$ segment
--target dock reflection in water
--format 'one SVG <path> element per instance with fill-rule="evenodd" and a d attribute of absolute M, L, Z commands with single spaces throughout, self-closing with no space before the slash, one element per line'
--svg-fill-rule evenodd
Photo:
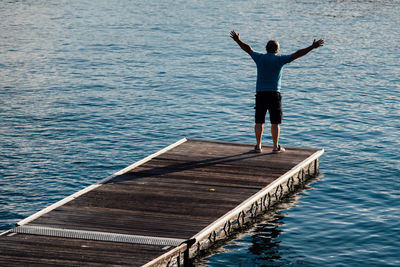
<path fill-rule="evenodd" d="M 202 258 L 198 258 L 193 262 L 193 266 L 210 266 L 211 261 L 213 266 L 237 266 L 241 267 L 254 266 L 314 266 L 312 263 L 308 262 L 302 257 L 293 253 L 287 245 L 281 243 L 281 235 L 287 234 L 284 219 L 290 215 L 290 209 L 296 207 L 296 205 L 301 199 L 302 194 L 309 190 L 313 189 L 312 184 L 321 179 L 324 175 L 320 174 L 319 176 L 308 179 L 305 184 L 299 186 L 297 192 L 288 195 L 263 215 L 256 218 L 246 231 L 234 233 L 228 242 L 220 242 L 208 250 Z"/>

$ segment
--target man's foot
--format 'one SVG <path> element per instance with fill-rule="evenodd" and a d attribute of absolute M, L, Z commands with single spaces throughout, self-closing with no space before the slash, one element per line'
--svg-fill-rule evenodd
<path fill-rule="evenodd" d="M 272 153 L 277 154 L 277 153 L 281 153 L 285 151 L 285 148 L 279 145 L 278 144 L 278 148 L 272 150 Z"/>
<path fill-rule="evenodd" d="M 257 146 L 255 146 L 253 151 L 256 153 L 262 153 L 262 149 L 256 145 Z"/>

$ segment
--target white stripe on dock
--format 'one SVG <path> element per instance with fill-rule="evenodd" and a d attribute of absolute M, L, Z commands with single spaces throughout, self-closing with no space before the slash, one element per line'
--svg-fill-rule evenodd
<path fill-rule="evenodd" d="M 77 230 L 56 228 L 37 226 L 20 226 L 12 229 L 13 233 L 35 235 L 57 237 L 77 239 L 94 240 L 98 241 L 117 242 L 137 244 L 153 245 L 162 246 L 178 246 L 187 240 L 174 238 L 156 237 L 150 236 L 132 235 L 113 233 L 106 232 L 88 231 Z"/>

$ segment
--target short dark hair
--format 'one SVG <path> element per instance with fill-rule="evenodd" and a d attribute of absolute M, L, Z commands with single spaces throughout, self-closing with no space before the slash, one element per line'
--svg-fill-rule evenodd
<path fill-rule="evenodd" d="M 266 49 L 268 53 L 277 53 L 278 51 L 278 42 L 274 40 L 270 40 L 270 42 L 269 40 L 266 46 Z"/>

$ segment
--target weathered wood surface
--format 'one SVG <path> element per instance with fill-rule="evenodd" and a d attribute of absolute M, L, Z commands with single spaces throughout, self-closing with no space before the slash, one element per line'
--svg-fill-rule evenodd
<path fill-rule="evenodd" d="M 106 242 L 87 240 L 40 236 L 32 235 L 18 234 L 10 237 L 6 236 L 1 237 L 0 242 L 0 266 L 110 266 L 117 265 L 134 266 L 143 265 L 155 256 L 158 256 L 166 252 L 161 246 L 153 246 L 138 244 L 131 244 L 112 242 Z"/>
<path fill-rule="evenodd" d="M 188 240 L 210 224 L 271 183 L 317 151 L 313 149 L 288 148 L 285 153 L 279 154 L 268 153 L 269 148 L 264 148 L 265 153 L 257 154 L 251 152 L 253 146 L 242 144 L 189 140 L 124 174 L 117 176 L 100 186 L 28 223 L 27 225 L 135 235 L 142 235 L 155 237 L 176 238 Z M 94 266 L 124 265 L 139 266 L 172 249 L 158 246 L 72 239 L 57 237 L 38 236 L 23 234 L 11 236 L 4 235 L 0 237 L 0 266 L 41 265 L 67 265 L 71 266 L 83 264 Z"/>

